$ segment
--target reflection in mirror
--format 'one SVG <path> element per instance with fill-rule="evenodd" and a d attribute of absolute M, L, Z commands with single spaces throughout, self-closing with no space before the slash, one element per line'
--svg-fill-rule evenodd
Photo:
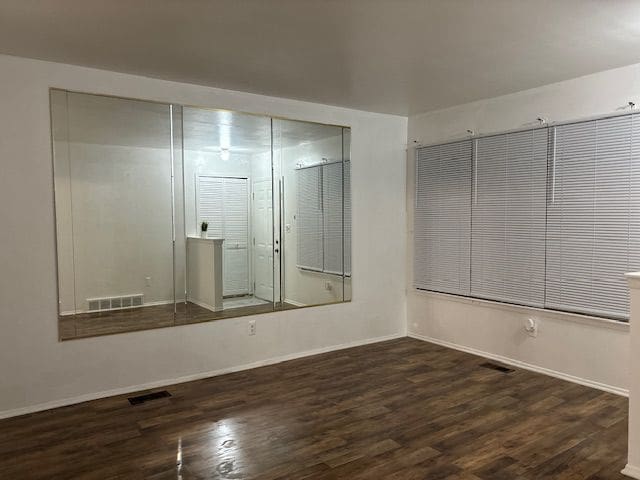
<path fill-rule="evenodd" d="M 346 195 L 350 206 L 350 186 L 344 173 L 350 166 L 344 151 L 343 127 L 339 127 L 296 121 L 274 119 L 274 174 L 278 181 L 282 198 L 280 211 L 282 216 L 281 245 L 283 253 L 281 260 L 283 275 L 283 301 L 285 305 L 304 306 L 341 302 L 350 297 L 351 283 L 350 272 L 344 268 L 350 264 L 350 237 L 348 241 L 349 248 L 343 248 L 347 242 L 345 237 L 350 236 L 350 207 L 348 212 L 344 210 L 343 201 Z"/>
<path fill-rule="evenodd" d="M 344 248 L 343 255 L 345 280 L 344 281 L 344 292 L 343 301 L 351 301 L 352 297 L 351 284 L 351 262 L 352 242 L 351 237 L 352 233 L 351 222 L 351 163 L 350 159 L 351 133 L 350 128 L 342 127 L 343 141 L 343 150 L 342 154 L 343 162 L 343 232 L 344 238 L 343 242 Z"/>
<path fill-rule="evenodd" d="M 62 340 L 222 319 L 238 316 L 340 302 L 351 299 L 351 243 L 350 132 L 348 128 L 207 109 L 51 90 L 51 108 L 58 260 L 59 333 Z"/>
<path fill-rule="evenodd" d="M 51 96 L 56 204 L 60 333 L 62 338 L 97 335 L 119 331 L 134 322 L 139 328 L 173 325 L 174 303 L 172 244 L 171 127 L 169 106 L 160 104 L 51 90 Z"/>
<path fill-rule="evenodd" d="M 274 289 L 273 254 L 273 199 L 271 157 L 271 120 L 267 117 L 186 107 L 183 109 L 184 209 L 186 232 L 186 262 L 187 322 L 198 321 L 272 311 L 278 290 Z"/>

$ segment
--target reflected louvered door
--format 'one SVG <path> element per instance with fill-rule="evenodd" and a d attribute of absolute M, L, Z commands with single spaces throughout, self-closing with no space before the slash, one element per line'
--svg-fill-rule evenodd
<path fill-rule="evenodd" d="M 317 271 L 322 271 L 324 267 L 323 240 L 322 183 L 322 170 L 319 166 L 296 169 L 297 185 L 296 193 L 297 205 L 296 223 L 297 245 L 297 256 L 296 263 L 299 268 Z"/>
<path fill-rule="evenodd" d="M 250 293 L 249 269 L 248 210 L 248 184 L 246 178 L 231 178 L 202 175 L 198 177 L 197 204 L 197 219 L 198 229 L 202 221 L 208 221 L 207 238 L 223 238 L 223 296 L 240 295 Z"/>
<path fill-rule="evenodd" d="M 418 288 L 456 294 L 466 295 L 470 294 L 470 246 L 471 224 L 471 183 L 472 145 L 471 140 L 442 145 L 430 146 L 417 149 L 416 178 L 416 200 L 414 218 L 414 286 Z"/>
<path fill-rule="evenodd" d="M 551 161 L 548 201 L 546 300 L 546 307 L 618 318 L 628 318 L 629 298 L 624 273 L 640 269 L 640 221 L 639 120 L 637 114 L 560 126 L 555 128 L 554 151 Z"/>
<path fill-rule="evenodd" d="M 249 293 L 249 272 L 248 207 L 248 183 L 246 178 L 224 178 L 223 208 L 224 214 L 223 270 L 224 282 L 223 295 L 239 295 Z"/>
<path fill-rule="evenodd" d="M 536 129 L 481 138 L 475 141 L 473 157 L 471 281 L 471 296 L 512 303 L 540 307 L 544 306 L 545 258 L 545 221 L 548 129 Z"/>
<path fill-rule="evenodd" d="M 207 238 L 223 238 L 223 179 L 218 177 L 200 176 L 198 179 L 198 193 L 197 214 L 198 212 L 197 227 L 200 231 L 200 226 L 203 221 L 208 221 Z"/>

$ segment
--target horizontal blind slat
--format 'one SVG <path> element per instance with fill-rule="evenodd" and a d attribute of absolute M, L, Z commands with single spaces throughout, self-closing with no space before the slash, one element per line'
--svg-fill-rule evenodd
<path fill-rule="evenodd" d="M 590 121 L 556 127 L 555 197 L 547 206 L 547 238 L 546 307 L 628 319 L 628 294 L 624 273 L 640 268 L 640 208 L 635 207 L 640 199 L 638 156 L 640 152 L 640 141 L 637 114 Z"/>
<path fill-rule="evenodd" d="M 481 138 L 477 140 L 474 167 L 472 222 L 471 289 L 472 296 L 532 306 L 544 306 L 544 272 L 547 151 L 547 128 Z"/>
<path fill-rule="evenodd" d="M 420 148 L 416 152 L 416 203 L 414 217 L 414 287 L 455 294 L 468 295 L 470 291 L 470 243 L 471 221 L 471 159 L 472 147 L 471 140 Z"/>

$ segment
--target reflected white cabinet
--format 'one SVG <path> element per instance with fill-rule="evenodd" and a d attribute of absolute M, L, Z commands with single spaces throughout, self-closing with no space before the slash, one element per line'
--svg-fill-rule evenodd
<path fill-rule="evenodd" d="M 187 256 L 188 260 L 187 271 L 187 297 L 188 301 L 213 311 L 221 311 L 223 307 L 223 258 L 222 251 L 223 239 L 188 237 L 187 242 Z"/>

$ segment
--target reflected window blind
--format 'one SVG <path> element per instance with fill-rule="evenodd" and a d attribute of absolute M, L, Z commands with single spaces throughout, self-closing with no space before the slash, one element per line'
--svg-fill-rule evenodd
<path fill-rule="evenodd" d="M 417 148 L 416 169 L 416 200 L 414 216 L 414 284 L 416 288 L 463 295 L 470 295 L 471 193 L 472 145 L 471 139 L 447 144 Z"/>
<path fill-rule="evenodd" d="M 538 307 L 544 307 L 545 269 L 545 223 L 548 128 L 503 134 L 476 139 L 473 155 L 472 208 L 471 289 L 471 296 Z"/>
<path fill-rule="evenodd" d="M 296 170 L 298 186 L 297 191 L 297 267 L 332 274 L 343 275 L 343 269 L 346 275 L 351 275 L 351 206 L 350 183 L 350 162 L 346 161 L 304 167 Z"/>
<path fill-rule="evenodd" d="M 297 215 L 296 219 L 297 229 L 297 267 L 317 271 L 322 271 L 324 267 L 323 225 L 324 226 L 322 207 L 322 169 L 318 167 L 296 169 L 297 181 Z"/>
<path fill-rule="evenodd" d="M 344 268 L 346 277 L 351 275 L 351 196 L 350 164 L 350 161 L 346 161 L 343 163 L 344 175 L 344 202 L 343 206 L 344 212 Z"/>
<path fill-rule="evenodd" d="M 323 204 L 324 238 L 324 261 L 323 272 L 342 275 L 343 271 L 343 194 L 343 164 L 341 162 L 322 165 Z"/>
<path fill-rule="evenodd" d="M 629 299 L 624 273 L 640 269 L 640 217 L 639 120 L 637 115 L 628 115 L 555 127 L 555 137 L 552 143 L 553 154 L 551 159 L 548 202 L 547 206 L 546 307 L 611 317 L 628 318 Z"/>

